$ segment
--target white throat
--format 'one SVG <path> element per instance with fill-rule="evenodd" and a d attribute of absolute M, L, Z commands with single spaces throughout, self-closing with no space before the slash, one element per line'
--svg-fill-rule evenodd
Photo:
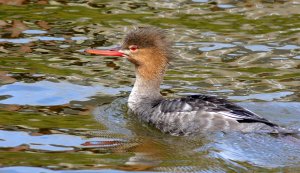
<path fill-rule="evenodd" d="M 133 89 L 132 90 L 129 97 L 128 101 L 128 105 L 130 109 L 135 110 L 138 106 L 149 103 L 154 100 L 157 100 L 162 98 L 162 96 L 160 93 L 160 87 L 161 79 L 150 80 L 146 80 L 142 78 L 139 74 L 136 74 L 136 78 Z"/>

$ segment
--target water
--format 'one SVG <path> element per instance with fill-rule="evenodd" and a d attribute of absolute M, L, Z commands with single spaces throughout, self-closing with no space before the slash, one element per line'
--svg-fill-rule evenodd
<path fill-rule="evenodd" d="M 300 144 L 298 136 L 278 136 L 263 134 L 218 133 L 204 134 L 194 137 L 177 137 L 166 135 L 151 127 L 138 121 L 135 117 L 127 113 L 126 101 L 134 79 L 134 68 L 126 59 L 108 57 L 106 58 L 83 54 L 83 50 L 90 47 L 107 48 L 117 47 L 126 33 L 136 25 L 152 25 L 167 29 L 170 37 L 174 42 L 174 50 L 176 54 L 165 77 L 162 87 L 163 96 L 174 97 L 204 93 L 228 98 L 278 124 L 296 129 L 300 128 L 299 70 L 300 66 L 300 0 L 282 1 L 157 1 L 153 2 L 137 1 L 71 1 L 42 0 L 26 2 L 8 1 L 0 7 L 0 172 L 125 172 L 129 171 L 198 172 L 300 172 Z"/>

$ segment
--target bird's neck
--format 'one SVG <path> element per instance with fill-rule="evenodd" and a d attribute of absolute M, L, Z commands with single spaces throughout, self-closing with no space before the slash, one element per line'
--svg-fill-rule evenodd
<path fill-rule="evenodd" d="M 146 97 L 153 98 L 160 96 L 161 96 L 160 91 L 160 89 L 161 79 L 155 79 L 149 80 L 145 79 L 138 75 L 136 75 L 136 78 L 133 89 L 132 90 L 131 95 L 137 95 Z"/>
<path fill-rule="evenodd" d="M 148 76 L 149 73 L 144 72 L 148 70 L 146 69 L 142 69 L 136 68 L 136 78 L 133 89 L 132 90 L 128 100 L 128 104 L 131 109 L 134 109 L 134 107 L 151 103 L 157 100 L 161 100 L 162 99 L 162 95 L 160 93 L 160 85 L 163 79 L 165 68 L 157 69 L 156 70 L 158 71 L 150 73 L 151 75 L 152 76 Z"/>

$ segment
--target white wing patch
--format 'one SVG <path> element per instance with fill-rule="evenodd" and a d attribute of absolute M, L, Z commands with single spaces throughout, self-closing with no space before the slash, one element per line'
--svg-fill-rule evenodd
<path fill-rule="evenodd" d="M 185 103 L 182 108 L 182 111 L 192 111 L 192 106 L 186 103 Z"/>
<path fill-rule="evenodd" d="M 241 116 L 234 114 L 230 112 L 229 112 L 222 111 L 218 112 L 218 114 L 223 115 L 226 117 L 236 119 L 241 119 Z"/>

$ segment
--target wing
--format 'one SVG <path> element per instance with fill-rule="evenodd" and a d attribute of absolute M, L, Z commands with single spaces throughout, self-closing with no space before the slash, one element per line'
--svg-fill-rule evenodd
<path fill-rule="evenodd" d="M 269 121 L 250 111 L 224 99 L 206 95 L 192 95 L 194 96 L 183 97 L 185 98 L 169 99 L 163 100 L 159 103 L 155 105 L 160 107 L 160 111 L 164 113 L 173 112 L 191 112 L 193 111 L 216 112 L 220 115 L 227 117 L 233 118 L 240 123 L 251 123 L 260 122 L 266 124 L 270 126 L 277 126 L 277 125 Z"/>

